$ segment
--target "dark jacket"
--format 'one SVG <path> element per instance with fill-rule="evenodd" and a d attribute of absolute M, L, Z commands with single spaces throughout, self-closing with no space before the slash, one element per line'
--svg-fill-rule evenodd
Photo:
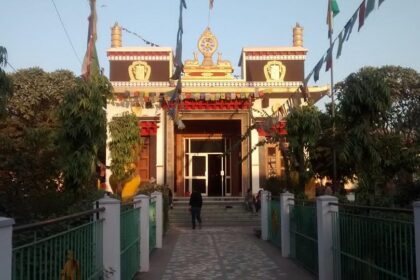
<path fill-rule="evenodd" d="M 197 207 L 201 208 L 202 206 L 202 197 L 200 192 L 194 191 L 193 191 L 190 197 L 189 204 L 192 207 Z"/>

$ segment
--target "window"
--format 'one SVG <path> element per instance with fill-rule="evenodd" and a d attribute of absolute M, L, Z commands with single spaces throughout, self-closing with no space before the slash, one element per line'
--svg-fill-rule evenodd
<path fill-rule="evenodd" d="M 267 177 L 281 176 L 282 175 L 284 171 L 283 158 L 279 149 L 277 145 L 275 144 L 267 144 L 266 147 L 266 171 Z"/>

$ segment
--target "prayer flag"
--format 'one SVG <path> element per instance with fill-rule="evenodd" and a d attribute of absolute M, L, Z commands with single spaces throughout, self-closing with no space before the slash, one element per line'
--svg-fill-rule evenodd
<path fill-rule="evenodd" d="M 212 9 L 213 9 L 214 4 L 214 0 L 209 0 L 209 8 Z"/>
<path fill-rule="evenodd" d="M 358 13 L 358 11 L 356 11 L 353 15 L 351 19 L 346 23 L 345 28 L 344 39 L 347 40 L 348 40 L 352 31 L 353 27 L 355 24 L 357 19 Z"/>
<path fill-rule="evenodd" d="M 366 8 L 366 0 L 363 0 L 363 1 L 359 7 L 359 22 L 358 31 L 360 31 L 360 30 L 364 24 Z"/>
<path fill-rule="evenodd" d="M 323 64 L 324 60 L 324 57 L 322 57 L 316 65 L 313 72 L 314 72 L 314 80 L 316 83 L 319 79 L 319 73 Z"/>
<path fill-rule="evenodd" d="M 341 55 L 343 45 L 344 41 L 344 37 L 345 37 L 343 33 L 343 31 L 341 31 L 338 38 L 339 39 L 339 43 L 336 57 L 338 59 Z"/>
<path fill-rule="evenodd" d="M 379 6 L 380 8 L 381 4 L 386 0 L 379 0 L 378 8 Z"/>
<path fill-rule="evenodd" d="M 340 10 L 339 9 L 338 4 L 336 0 L 328 0 L 327 20 L 328 30 L 328 37 L 330 37 L 332 35 L 333 31 L 333 17 L 334 17 L 338 14 Z"/>
<path fill-rule="evenodd" d="M 375 4 L 375 0 L 369 0 L 367 1 L 366 10 L 365 17 L 366 19 L 373 10 L 374 10 Z"/>
<path fill-rule="evenodd" d="M 332 65 L 332 56 L 333 46 L 335 45 L 333 45 L 328 49 L 327 54 L 326 58 L 325 56 L 326 67 L 325 71 L 329 71 L 331 69 Z"/>
<path fill-rule="evenodd" d="M 304 81 L 304 83 L 306 86 L 309 81 L 314 72 L 314 70 L 312 70 L 307 76 Z"/>
<path fill-rule="evenodd" d="M 333 14 L 334 17 L 340 12 L 338 4 L 336 0 L 331 0 L 331 10 Z"/>
<path fill-rule="evenodd" d="M 93 76 L 99 74 L 99 63 L 98 59 L 95 45 L 97 37 L 96 22 L 97 22 L 96 5 L 96 0 L 90 0 L 90 7 L 91 11 L 90 15 L 88 19 L 89 23 L 88 30 L 87 46 L 87 50 L 83 61 L 82 68 L 82 75 L 86 80 Z"/>

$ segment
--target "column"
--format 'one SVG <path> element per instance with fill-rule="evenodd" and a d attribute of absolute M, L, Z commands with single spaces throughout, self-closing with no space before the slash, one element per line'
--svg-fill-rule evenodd
<path fill-rule="evenodd" d="M 1 217 L 0 218 L 0 270 L 2 279 L 7 280 L 12 280 L 12 237 L 14 220 L 9 218 Z"/>
<path fill-rule="evenodd" d="M 138 195 L 133 198 L 136 207 L 140 206 L 140 263 L 140 271 L 145 272 L 149 271 L 149 197 L 145 195 Z"/>
<path fill-rule="evenodd" d="M 260 178 L 259 167 L 260 169 L 259 162 L 259 147 L 256 148 L 258 149 L 253 150 L 251 156 L 251 173 L 252 179 L 251 177 L 252 183 L 252 193 L 257 193 L 260 187 Z M 258 144 L 259 140 L 259 138 L 258 133 L 256 129 L 251 130 L 251 150 Z"/>
<path fill-rule="evenodd" d="M 319 279 L 328 280 L 333 280 L 334 276 L 333 244 L 332 216 L 332 212 L 338 212 L 338 206 L 334 205 L 330 205 L 330 203 L 338 203 L 338 199 L 336 197 L 327 195 L 318 197 L 316 202 L 317 212 L 317 222 L 318 244 L 318 251 L 319 273 Z"/>
<path fill-rule="evenodd" d="M 114 199 L 107 196 L 99 200 L 99 208 L 104 207 L 106 211 L 100 212 L 100 218 L 103 219 L 103 226 L 102 230 L 103 234 L 102 246 L 103 250 L 103 265 L 105 272 L 105 274 L 109 277 L 106 279 L 119 280 L 121 275 L 120 256 L 121 252 L 120 243 L 120 200 Z"/>
<path fill-rule="evenodd" d="M 163 227 L 163 203 L 162 194 L 163 193 L 155 191 L 150 195 L 156 199 L 156 248 L 162 248 Z"/>
<path fill-rule="evenodd" d="M 413 203 L 414 216 L 414 220 L 415 234 L 414 233 L 415 239 L 415 246 L 416 262 L 417 278 L 415 279 L 420 279 L 420 201 L 417 201 Z"/>
<path fill-rule="evenodd" d="M 271 193 L 268 191 L 264 190 L 262 191 L 261 192 L 261 207 L 260 211 L 261 225 L 261 236 L 262 240 L 268 240 L 268 203 L 270 202 L 271 198 Z"/>
<path fill-rule="evenodd" d="M 165 131 L 166 139 L 166 148 L 165 146 L 164 151 L 166 154 L 165 161 L 166 159 L 166 184 L 170 187 L 168 188 L 174 189 L 175 183 L 176 185 L 174 173 L 175 175 L 175 164 L 174 160 L 175 154 L 175 136 L 176 138 L 174 131 L 174 121 L 168 116 L 166 116 L 166 133 Z M 173 196 L 176 196 L 175 192 Z"/>
<path fill-rule="evenodd" d="M 164 132 L 165 127 L 164 122 L 165 124 L 165 114 L 164 114 L 162 109 L 161 108 L 160 115 L 160 126 L 157 131 L 156 140 L 156 180 L 157 184 L 162 185 L 164 184 L 164 159 L 165 147 L 164 143 L 165 131 Z"/>
<path fill-rule="evenodd" d="M 294 194 L 288 192 L 280 194 L 280 209 L 281 231 L 281 244 L 282 256 L 285 257 L 289 257 L 290 255 L 290 206 L 295 204 L 294 203 Z"/>

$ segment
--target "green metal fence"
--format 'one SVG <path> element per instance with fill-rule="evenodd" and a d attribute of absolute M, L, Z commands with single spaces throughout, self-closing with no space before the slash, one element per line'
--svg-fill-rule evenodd
<path fill-rule="evenodd" d="M 415 262 L 415 248 L 413 219 L 412 214 L 380 211 L 363 208 L 350 207 L 339 206 L 339 212 L 334 212 L 332 220 L 333 232 L 334 274 L 334 279 L 359 279 L 363 280 L 380 279 L 416 279 Z"/>
<path fill-rule="evenodd" d="M 267 214 L 268 222 L 268 235 L 269 241 L 279 248 L 281 248 L 281 225 L 280 208 L 280 204 L 279 197 L 272 197 L 268 204 L 268 216 Z"/>
<path fill-rule="evenodd" d="M 290 253 L 292 258 L 305 268 L 315 274 L 318 274 L 318 252 L 316 207 L 314 203 L 295 200 L 295 205 L 290 205 Z"/>
<path fill-rule="evenodd" d="M 100 210 L 89 211 L 39 223 L 17 227 L 14 229 L 13 238 L 13 253 L 12 276 L 13 280 L 76 279 L 102 279 L 103 274 L 102 259 L 102 220 L 92 215 L 105 209 L 98 209 Z"/>
<path fill-rule="evenodd" d="M 153 249 L 154 250 L 156 246 L 156 200 L 152 198 L 150 199 L 149 210 L 149 250 L 151 253 Z"/>
<path fill-rule="evenodd" d="M 139 271 L 140 259 L 140 237 L 139 226 L 140 208 L 135 208 L 133 204 L 126 205 L 122 205 L 121 209 L 120 224 L 120 235 L 121 257 L 121 280 L 128 280 L 132 279 L 135 274 Z"/>

